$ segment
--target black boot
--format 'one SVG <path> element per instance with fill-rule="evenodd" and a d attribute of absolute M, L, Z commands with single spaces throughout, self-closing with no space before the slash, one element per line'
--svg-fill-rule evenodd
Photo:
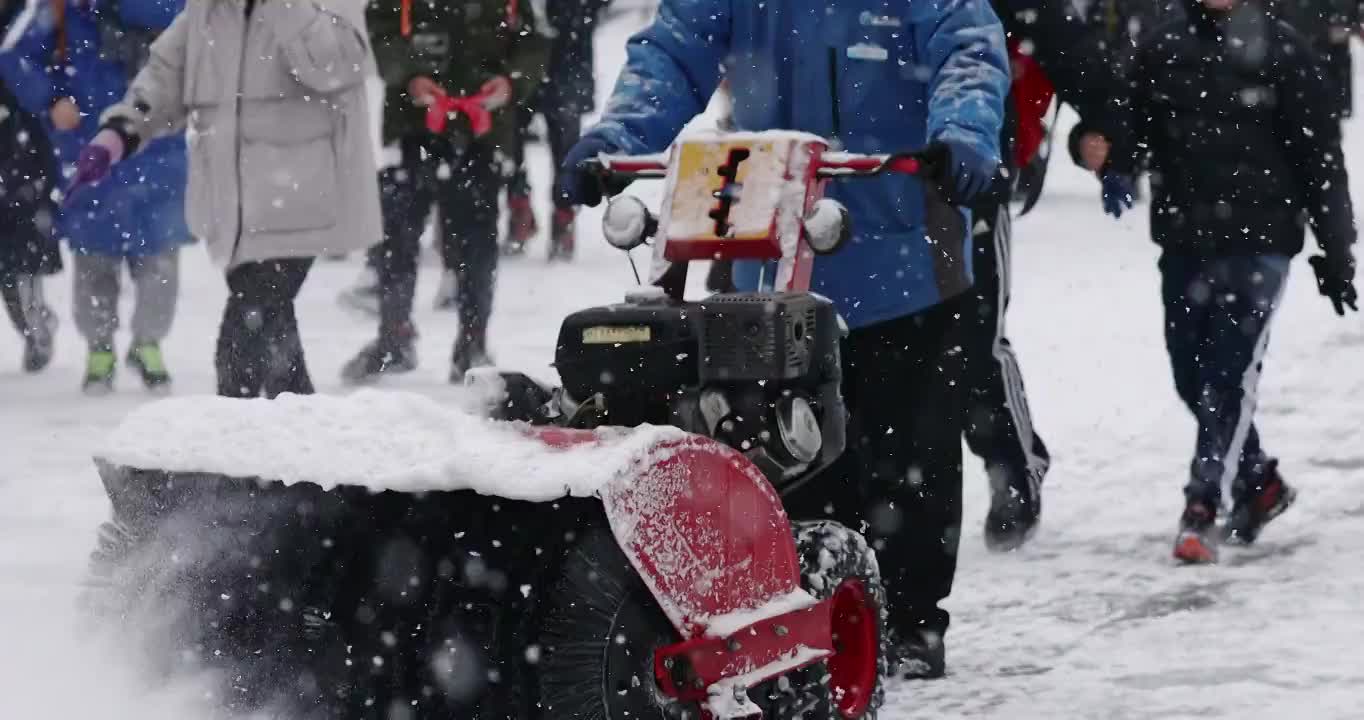
<path fill-rule="evenodd" d="M 1021 477 L 1001 466 L 993 466 L 987 469 L 991 484 L 992 496 L 991 506 L 985 522 L 984 537 L 988 549 L 997 552 L 1005 552 L 1017 549 L 1028 541 L 1039 525 L 1041 510 L 1041 481 L 1025 471 Z"/>
<path fill-rule="evenodd" d="M 1285 483 L 1279 472 L 1277 459 L 1268 459 L 1258 465 L 1245 477 L 1238 477 L 1234 491 L 1233 508 L 1223 531 L 1228 542 L 1243 544 L 1253 543 L 1264 526 L 1278 516 L 1296 500 L 1296 490 Z"/>
<path fill-rule="evenodd" d="M 373 382 L 383 375 L 407 373 L 417 368 L 418 358 L 415 344 L 417 336 L 415 328 L 409 323 L 394 330 L 381 332 L 380 337 L 367 345 L 344 366 L 342 373 L 343 381 L 351 385 Z"/>
<path fill-rule="evenodd" d="M 53 354 L 58 318 L 45 303 L 42 293 L 41 278 L 33 275 L 16 275 L 0 283 L 0 294 L 14 326 L 24 339 L 23 370 L 28 373 L 38 373 L 49 364 Z"/>
<path fill-rule="evenodd" d="M 890 660 L 891 674 L 906 679 L 936 679 L 945 676 L 945 646 L 943 634 L 938 630 L 926 627 L 918 627 L 896 634 L 892 639 Z"/>
<path fill-rule="evenodd" d="M 480 335 L 476 337 L 462 333 L 454 348 L 452 359 L 452 366 L 450 376 L 450 382 L 456 384 L 462 384 L 469 370 L 474 368 L 490 366 L 494 363 L 487 353 L 485 339 Z"/>
<path fill-rule="evenodd" d="M 571 260 L 575 252 L 576 240 L 575 224 L 576 214 L 572 208 L 561 208 L 555 210 L 552 219 L 551 239 L 548 259 L 552 261 L 559 260 Z"/>

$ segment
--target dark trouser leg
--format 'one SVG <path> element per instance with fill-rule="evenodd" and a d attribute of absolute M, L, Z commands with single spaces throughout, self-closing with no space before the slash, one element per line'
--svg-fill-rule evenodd
<path fill-rule="evenodd" d="M 227 279 L 230 292 L 220 328 L 215 361 L 218 373 L 218 395 L 230 397 L 273 397 L 281 392 L 310 393 L 314 390 L 306 366 L 294 308 L 294 302 L 313 262 L 310 258 L 273 260 L 239 265 L 228 272 Z"/>
<path fill-rule="evenodd" d="M 1264 456 L 1253 418 L 1259 375 L 1268 340 L 1268 326 L 1285 284 L 1289 259 L 1281 256 L 1239 256 L 1205 260 L 1168 255 L 1161 259 L 1167 342 L 1180 396 L 1195 415 L 1198 425 L 1195 454 L 1185 492 L 1187 499 L 1218 507 L 1223 487 L 1232 483 L 1238 474 L 1247 474 Z"/>
<path fill-rule="evenodd" d="M 1049 451 L 1034 429 L 1019 363 L 1005 334 L 1005 317 L 1010 297 L 1011 221 L 1006 204 L 989 204 L 975 209 L 977 231 L 973 239 L 975 286 L 964 299 L 967 403 L 965 437 L 971 451 L 982 459 L 990 472 L 1003 472 L 1010 486 L 1026 491 L 1025 483 L 1040 483 L 1050 464 Z"/>
<path fill-rule="evenodd" d="M 426 218 L 435 199 L 433 169 L 420 161 L 416 151 L 404 154 L 404 165 L 380 171 L 381 204 L 384 237 L 376 252 L 372 252 L 380 286 L 380 312 L 379 335 L 381 340 L 392 340 L 401 335 L 406 336 L 410 325 L 421 249 L 420 241 Z"/>
<path fill-rule="evenodd" d="M 46 315 L 49 311 L 42 295 L 40 276 L 26 274 L 8 274 L 0 278 L 0 297 L 3 301 L 7 314 L 18 333 L 23 336 L 27 336 L 46 321 Z"/>
<path fill-rule="evenodd" d="M 955 571 L 961 519 L 963 362 L 959 348 L 964 340 L 961 325 L 955 317 L 965 306 L 960 297 L 910 316 L 851 331 L 843 346 L 844 392 L 850 415 L 847 453 L 821 476 L 785 499 L 791 516 L 800 520 L 827 517 L 864 532 L 875 549 L 888 592 L 890 628 L 901 632 L 918 627 L 944 632 L 950 617 L 938 604 L 950 594 Z"/>
<path fill-rule="evenodd" d="M 554 173 L 554 189 L 559 187 L 559 175 L 568 152 L 581 138 L 581 114 L 577 108 L 564 102 L 557 102 L 545 111 L 545 117 Z M 555 209 L 572 209 L 572 205 L 557 195 L 553 198 Z"/>
<path fill-rule="evenodd" d="M 525 153 L 535 112 L 534 108 L 522 104 L 516 108 L 516 120 L 517 126 L 511 143 L 506 152 L 512 164 L 512 169 L 508 176 L 508 191 L 510 195 L 529 195 L 531 190 L 525 165 Z"/>
<path fill-rule="evenodd" d="M 460 165 L 454 169 L 449 181 L 441 183 L 438 191 L 444 255 L 447 265 L 455 270 L 458 308 L 461 327 L 461 342 L 481 345 L 484 341 L 492 306 L 498 259 L 497 237 L 498 206 L 497 201 L 503 179 L 494 148 L 485 144 L 475 144 L 470 146 Z"/>
<path fill-rule="evenodd" d="M 295 301 L 306 279 L 314 260 L 310 258 L 275 261 L 279 268 L 277 286 L 279 293 L 267 335 L 268 370 L 263 387 L 264 396 L 271 399 L 283 392 L 299 394 L 313 394 L 314 388 L 306 364 L 296 313 Z"/>

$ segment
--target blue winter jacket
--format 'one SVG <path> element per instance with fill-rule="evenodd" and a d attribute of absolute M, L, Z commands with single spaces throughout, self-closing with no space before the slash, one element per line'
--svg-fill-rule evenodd
<path fill-rule="evenodd" d="M 629 153 L 662 151 L 692 117 L 703 110 L 723 74 L 732 86 L 735 124 L 744 130 L 793 129 L 838 139 L 847 151 L 872 153 L 919 149 L 933 139 L 963 142 L 996 159 L 1009 78 L 1004 32 L 987 0 L 663 0 L 654 23 L 629 41 L 627 62 L 600 124 L 591 130 Z M 812 289 L 833 299 L 851 327 L 862 326 L 916 312 L 964 291 L 971 286 L 969 213 L 946 206 L 914 177 L 888 176 L 837 182 L 828 193 L 849 207 L 854 225 L 854 242 L 836 255 L 816 259 Z M 742 289 L 757 287 L 758 266 L 736 267 L 736 281 Z"/>
<path fill-rule="evenodd" d="M 102 44 L 98 12 L 117 12 L 126 27 L 165 29 L 184 6 L 184 0 L 68 0 L 65 15 L 66 49 L 63 62 L 57 58 L 57 30 L 51 0 L 29 0 L 6 31 L 0 50 L 0 75 L 15 91 L 24 107 L 43 119 L 61 163 L 70 165 L 99 129 L 99 117 L 107 107 L 124 98 L 130 73 Z M 192 240 L 184 218 L 184 193 L 187 180 L 187 153 L 183 134 L 153 141 L 142 151 L 115 166 L 109 179 L 76 195 L 60 215 L 59 230 L 75 251 L 103 255 L 151 255 Z M 60 132 L 50 125 L 49 110 L 58 97 L 73 97 L 84 118 L 79 129 Z"/>

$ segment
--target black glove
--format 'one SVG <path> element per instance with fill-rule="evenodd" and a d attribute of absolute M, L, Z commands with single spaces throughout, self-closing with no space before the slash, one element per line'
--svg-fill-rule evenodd
<path fill-rule="evenodd" d="M 933 141 L 922 151 L 921 156 L 928 164 L 928 169 L 946 201 L 952 204 L 966 206 L 988 191 L 993 192 L 1000 164 L 988 158 L 966 143 L 951 141 Z"/>
<path fill-rule="evenodd" d="M 603 154 L 611 154 L 620 151 L 615 145 L 601 137 L 589 134 L 570 149 L 558 174 L 555 189 L 556 198 L 562 203 L 575 206 L 583 205 L 596 206 L 601 203 L 603 196 L 602 179 L 595 176 L 581 167 L 584 162 Z"/>
<path fill-rule="evenodd" d="M 1344 316 L 1346 306 L 1358 312 L 1358 293 L 1353 284 L 1355 273 L 1355 261 L 1349 250 L 1338 252 L 1329 252 L 1325 255 L 1309 257 L 1309 262 L 1315 273 L 1319 292 L 1330 300 L 1337 315 Z"/>

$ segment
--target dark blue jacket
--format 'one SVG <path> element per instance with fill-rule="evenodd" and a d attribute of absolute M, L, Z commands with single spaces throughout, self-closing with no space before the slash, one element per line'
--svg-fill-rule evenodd
<path fill-rule="evenodd" d="M 1009 77 L 1003 29 L 987 0 L 848 0 L 836 3 L 810 0 L 663 0 L 654 23 L 629 41 L 627 62 L 600 124 L 591 130 L 629 152 L 656 152 L 668 146 L 687 121 L 703 110 L 723 74 L 733 88 L 735 124 L 743 130 L 793 129 L 838 139 L 847 151 L 875 153 L 917 149 L 936 139 L 965 143 L 997 160 Z M 849 207 L 854 224 L 854 241 L 838 254 L 816 260 L 812 289 L 833 299 L 850 326 L 861 326 L 909 314 L 941 302 L 971 287 L 969 213 L 947 207 L 915 177 L 886 176 L 835 183 L 828 193 Z M 736 267 L 736 284 L 750 288 L 756 286 L 757 267 Z"/>
<path fill-rule="evenodd" d="M 184 0 L 68 0 L 65 13 L 65 55 L 59 59 L 57 49 L 58 30 L 49 0 L 29 0 L 7 30 L 0 54 L 0 75 L 15 92 L 23 106 L 44 121 L 61 163 L 73 163 L 81 147 L 96 135 L 103 110 L 122 99 L 133 71 L 117 59 L 112 48 L 104 47 L 110 34 L 101 32 L 101 24 L 116 21 L 125 27 L 164 30 L 184 6 Z M 116 167 L 109 179 L 80 193 L 62 213 L 58 228 L 76 251 L 98 254 L 155 254 L 191 239 L 184 221 L 183 199 L 187 175 L 186 149 L 183 134 L 155 141 Z M 56 131 L 47 119 L 49 108 L 59 97 L 72 96 L 84 116 L 80 128 L 67 132 Z"/>

